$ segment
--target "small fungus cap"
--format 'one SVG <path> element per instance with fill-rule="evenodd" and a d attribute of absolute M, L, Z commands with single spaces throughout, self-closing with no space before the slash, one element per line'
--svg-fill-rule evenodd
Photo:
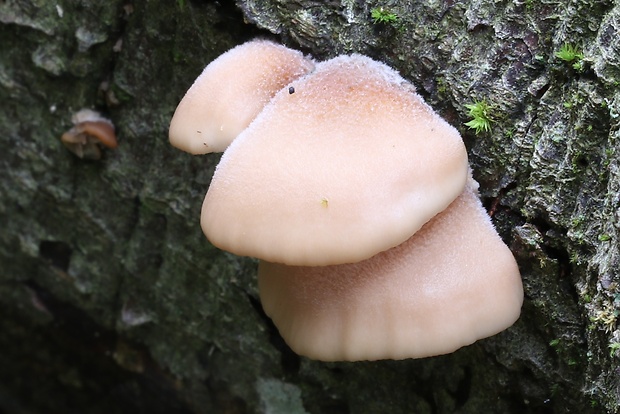
<path fill-rule="evenodd" d="M 448 353 L 506 329 L 518 319 L 523 299 L 523 291 L 519 270 L 510 251 L 497 234 L 473 189 L 469 188 L 446 209 L 403 244 L 359 263 L 324 267 L 289 266 L 261 261 L 258 274 L 260 298 L 265 311 L 273 320 L 287 344 L 298 354 L 323 361 L 421 358 Z"/>
<path fill-rule="evenodd" d="M 297 78 L 312 70 L 315 64 L 299 52 L 268 41 L 258 40 L 245 43 L 232 49 L 220 56 L 209 64 L 195 81 L 179 104 L 171 121 L 169 132 L 170 143 L 181 150 L 194 154 L 201 154 L 224 151 L 233 139 L 244 130 L 269 101 L 275 93 Z"/>
<path fill-rule="evenodd" d="M 287 89 L 280 91 L 253 122 L 230 146 L 221 159 L 203 204 L 201 222 L 204 233 L 214 245 L 234 253 L 292 265 L 325 265 L 357 262 L 404 242 L 428 220 L 451 203 L 463 191 L 468 171 L 466 150 L 458 132 L 431 110 L 414 91 L 413 87 L 387 66 L 364 56 L 341 56 L 318 64 L 314 72 L 292 83 L 293 93 Z"/>
<path fill-rule="evenodd" d="M 80 158 L 89 159 L 99 159 L 101 156 L 101 151 L 99 145 L 112 149 L 116 148 L 118 145 L 114 126 L 111 121 L 105 118 L 95 111 L 88 109 L 82 109 L 72 116 L 73 127 L 61 135 L 61 141 L 65 146 L 68 149 Z"/>

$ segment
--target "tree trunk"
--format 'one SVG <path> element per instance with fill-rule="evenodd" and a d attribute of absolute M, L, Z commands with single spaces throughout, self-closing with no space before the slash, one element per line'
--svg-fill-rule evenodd
<path fill-rule="evenodd" d="M 0 141 L 5 149 L 0 156 L 0 413 L 479 413 L 614 413 L 619 411 L 620 305 L 620 164 L 620 4 L 602 1 L 496 1 L 388 2 L 248 0 L 209 2 L 195 0 L 127 2 L 80 0 L 0 0 Z M 192 157 L 168 146 L 167 127 L 177 103 L 205 65 L 226 50 L 255 36 L 268 37 L 323 60 L 344 53 L 364 53 L 397 69 L 442 116 L 461 131 L 483 199 L 499 231 L 517 258 L 524 282 L 525 298 L 521 319 L 509 330 L 448 355 L 417 360 L 325 364 L 300 357 L 289 351 L 257 300 L 255 261 L 219 251 L 206 241 L 198 224 L 202 200 L 219 156 Z M 100 160 L 80 159 L 66 149 L 58 138 L 72 127 L 71 115 L 83 108 L 97 109 L 114 122 L 119 142 L 117 149 L 104 149 Z M 463 124 L 471 119 L 465 105 L 483 101 L 490 106 L 491 131 L 477 133 Z"/>

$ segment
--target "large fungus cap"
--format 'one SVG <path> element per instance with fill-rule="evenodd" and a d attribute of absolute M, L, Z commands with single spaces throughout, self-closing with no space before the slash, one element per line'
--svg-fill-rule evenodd
<path fill-rule="evenodd" d="M 463 190 L 467 175 L 467 154 L 459 133 L 432 111 L 414 91 L 413 87 L 387 66 L 360 55 L 340 57 L 318 64 L 314 72 L 292 83 L 292 87 L 279 92 L 254 121 L 231 145 L 221 159 L 203 204 L 201 220 L 203 231 L 214 245 L 234 253 L 292 265 L 324 265 L 357 262 L 404 242 L 427 221 L 450 204 Z"/>
<path fill-rule="evenodd" d="M 323 361 L 395 359 L 416 358 L 445 354 L 506 329 L 518 319 L 523 299 L 522 283 L 515 260 L 496 232 L 473 190 L 469 188 L 446 209 L 403 244 L 359 263 L 324 267 L 301 267 L 261 262 L 259 266 L 259 291 L 264 310 L 273 320 L 288 345 L 298 354 Z"/>
<path fill-rule="evenodd" d="M 299 52 L 268 41 L 258 40 L 248 42 L 232 49 L 220 56 L 208 65 L 190 88 L 178 106 L 170 124 L 169 137 L 172 145 L 184 151 L 194 154 L 201 154 L 224 151 L 233 139 L 244 130 L 270 100 L 274 94 L 295 79 L 314 69 L 314 63 Z"/>

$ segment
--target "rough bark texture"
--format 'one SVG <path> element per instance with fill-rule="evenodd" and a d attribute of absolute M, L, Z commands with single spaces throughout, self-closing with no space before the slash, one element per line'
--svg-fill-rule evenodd
<path fill-rule="evenodd" d="M 618 412 L 620 393 L 618 365 L 620 337 L 616 319 L 620 308 L 619 266 L 620 214 L 620 4 L 609 1 L 390 1 L 386 2 L 279 0 L 225 2 L 183 1 L 0 0 L 0 322 L 0 413 L 182 413 L 583 413 Z M 167 125 L 178 101 L 205 64 L 229 48 L 260 33 L 323 59 L 342 53 L 361 52 L 396 67 L 445 118 L 462 131 L 485 202 L 521 267 L 526 294 L 522 317 L 513 328 L 450 355 L 420 360 L 325 364 L 297 357 L 287 348 L 257 303 L 254 261 L 218 251 L 205 240 L 198 225 L 200 206 L 218 156 L 193 157 L 168 147 Z M 71 114 L 82 108 L 96 108 L 113 119 L 121 144 L 96 161 L 79 160 L 62 146 L 58 137 L 71 126 Z M 492 132 L 477 135 L 462 124 L 469 120 L 465 105 L 484 99 L 491 106 Z M 559 59 L 555 54 L 566 42 L 583 50 L 581 65 Z M 370 12 L 380 7 L 397 17 L 394 22 L 374 23 Z"/>

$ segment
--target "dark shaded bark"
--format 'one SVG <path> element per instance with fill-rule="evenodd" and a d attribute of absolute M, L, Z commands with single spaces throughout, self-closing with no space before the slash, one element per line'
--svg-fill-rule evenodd
<path fill-rule="evenodd" d="M 619 272 L 620 170 L 619 166 L 620 62 L 620 5 L 606 1 L 538 2 L 377 2 L 256 1 L 187 2 L 0 1 L 0 141 L 5 149 L 0 157 L 0 413 L 102 412 L 343 413 L 566 413 L 618 412 L 620 336 L 616 320 L 620 309 Z M 257 302 L 254 261 L 220 252 L 205 241 L 198 224 L 200 207 L 218 156 L 192 157 L 168 147 L 167 125 L 178 101 L 204 65 L 229 48 L 257 35 L 271 36 L 322 59 L 344 53 L 361 52 L 396 67 L 447 120 L 461 130 L 484 199 L 501 234 L 518 259 L 527 293 L 522 316 L 513 328 L 449 355 L 419 360 L 326 364 L 298 357 L 287 348 Z M 95 161 L 80 160 L 64 148 L 58 137 L 71 126 L 70 115 L 82 108 L 97 108 L 116 124 L 120 145 Z M 484 99 L 492 107 L 492 132 L 477 135 L 462 124 L 469 120 L 465 104 Z M 583 50 L 580 68 L 554 55 L 566 43 Z M 378 7 L 395 14 L 395 23 L 373 23 L 371 11 Z"/>

